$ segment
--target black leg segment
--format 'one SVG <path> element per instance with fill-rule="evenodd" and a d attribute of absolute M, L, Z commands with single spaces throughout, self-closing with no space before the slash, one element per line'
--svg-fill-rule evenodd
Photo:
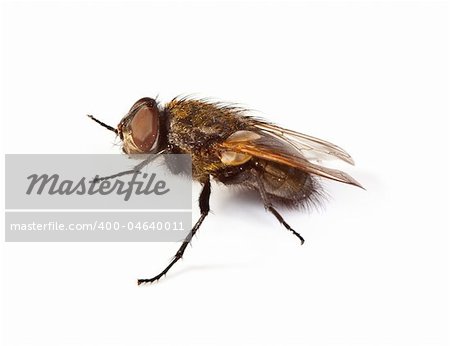
<path fill-rule="evenodd" d="M 256 179 L 258 185 L 258 189 L 259 191 L 264 204 L 264 207 L 275 216 L 280 223 L 288 230 L 292 232 L 296 237 L 300 239 L 301 243 L 302 246 L 304 242 L 304 238 L 297 232 L 293 229 L 291 227 L 283 218 L 277 210 L 273 207 L 271 202 L 264 187 L 264 185 L 259 172 L 253 168 L 252 172 L 254 175 Z"/>
<path fill-rule="evenodd" d="M 97 177 L 93 179 L 94 184 L 95 183 L 99 183 L 98 182 L 115 178 L 126 175 L 132 174 L 139 173 L 141 169 L 145 167 L 147 165 L 157 157 L 163 153 L 159 153 L 157 154 L 148 156 L 147 158 L 131 169 L 129 170 L 120 172 L 113 175 L 108 176 L 104 177 Z"/>
<path fill-rule="evenodd" d="M 168 272 L 172 266 L 182 258 L 185 251 L 192 238 L 198 230 L 204 220 L 208 214 L 210 209 L 209 202 L 210 197 L 211 189 L 210 179 L 208 179 L 203 185 L 199 200 L 199 205 L 201 213 L 200 217 L 192 229 L 183 242 L 183 243 L 168 266 L 160 273 L 152 278 L 148 279 L 138 279 L 138 285 L 145 283 L 151 283 L 158 280 Z"/>

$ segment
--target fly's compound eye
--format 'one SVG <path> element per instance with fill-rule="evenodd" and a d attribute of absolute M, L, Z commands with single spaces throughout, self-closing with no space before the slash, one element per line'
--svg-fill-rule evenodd
<path fill-rule="evenodd" d="M 150 98 L 142 98 L 135 103 L 121 121 L 118 126 L 118 134 L 123 142 L 123 151 L 128 154 L 148 154 L 153 152 L 158 145 L 159 129 L 159 118 L 160 114 L 155 100 Z"/>
<path fill-rule="evenodd" d="M 153 149 L 157 141 L 159 129 L 159 111 L 153 99 L 148 101 L 138 102 L 135 105 L 135 112 L 129 124 L 130 134 L 135 147 L 142 153 L 148 153 Z"/>

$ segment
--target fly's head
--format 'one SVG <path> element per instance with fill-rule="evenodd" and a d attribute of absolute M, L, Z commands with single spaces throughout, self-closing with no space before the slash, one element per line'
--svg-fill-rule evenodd
<path fill-rule="evenodd" d="M 135 103 L 127 114 L 121 120 L 117 127 L 117 134 L 122 141 L 123 145 L 122 149 L 125 153 L 130 155 L 135 154 L 145 154 L 154 153 L 157 151 L 158 147 L 160 127 L 160 112 L 157 104 L 155 100 L 150 98 L 142 98 Z"/>

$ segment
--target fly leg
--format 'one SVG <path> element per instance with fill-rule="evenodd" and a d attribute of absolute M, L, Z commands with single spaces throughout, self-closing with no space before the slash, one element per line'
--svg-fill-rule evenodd
<path fill-rule="evenodd" d="M 152 161 L 162 153 L 159 153 L 154 155 L 150 155 L 144 160 L 131 169 L 126 171 L 124 171 L 108 176 L 104 177 L 100 177 L 96 176 L 93 180 L 94 183 L 98 183 L 98 182 L 115 178 L 126 175 L 140 173 L 140 170 L 150 163 Z"/>
<path fill-rule="evenodd" d="M 256 180 L 260 194 L 264 204 L 265 209 L 273 214 L 277 219 L 285 228 L 293 233 L 296 237 L 300 239 L 301 243 L 302 246 L 304 242 L 305 241 L 303 237 L 297 232 L 293 229 L 291 227 L 283 218 L 280 214 L 273 206 L 268 196 L 259 172 L 252 168 L 252 172 L 256 179 Z"/>
<path fill-rule="evenodd" d="M 198 230 L 204 220 L 208 214 L 210 209 L 209 205 L 209 201 L 211 190 L 211 186 L 209 176 L 208 179 L 203 185 L 199 200 L 199 205 L 201 213 L 200 217 L 190 232 L 184 240 L 183 243 L 168 266 L 160 273 L 152 278 L 148 279 L 138 279 L 138 285 L 145 283 L 151 283 L 158 280 L 168 272 L 173 265 L 181 259 L 186 249 L 192 238 Z"/>

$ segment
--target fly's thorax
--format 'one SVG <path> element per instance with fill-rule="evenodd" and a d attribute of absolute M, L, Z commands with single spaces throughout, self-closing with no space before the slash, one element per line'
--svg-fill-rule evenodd
<path fill-rule="evenodd" d="M 233 133 L 245 127 L 245 120 L 241 115 L 241 110 L 201 100 L 189 100 L 183 99 L 179 100 L 174 100 L 167 104 L 166 109 L 168 116 L 168 142 L 186 153 L 199 154 L 204 154 L 205 150 L 223 141 Z"/>

